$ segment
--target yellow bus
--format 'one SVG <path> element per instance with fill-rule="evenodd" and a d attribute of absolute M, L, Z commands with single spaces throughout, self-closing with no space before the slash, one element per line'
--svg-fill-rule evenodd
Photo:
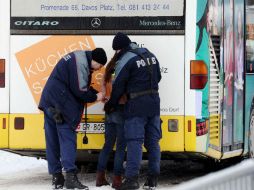
<path fill-rule="evenodd" d="M 76 0 L 13 0 L 11 1 L 0 1 L 0 148 L 20 154 L 41 157 L 45 157 L 45 144 L 43 124 L 43 114 L 37 108 L 42 90 L 50 73 L 59 59 L 66 54 L 75 50 L 89 50 L 99 47 L 106 48 L 108 57 L 113 56 L 113 51 L 111 46 L 113 37 L 118 31 L 128 34 L 132 41 L 151 50 L 157 57 L 161 66 L 162 79 L 160 86 L 162 128 L 163 135 L 160 143 L 163 158 L 170 154 L 193 155 L 203 156 L 220 160 L 240 156 L 254 156 L 254 84 L 254 0 L 139 0 L 82 1 Z M 77 139 L 78 159 L 83 161 L 95 158 L 102 147 L 104 142 L 104 118 L 103 105 L 100 101 L 88 105 L 88 121 L 87 125 L 82 121 L 77 129 Z M 99 89 L 103 71 L 95 73 L 92 84 L 95 88 Z M 88 136 L 88 142 L 83 141 L 84 136 Z"/>

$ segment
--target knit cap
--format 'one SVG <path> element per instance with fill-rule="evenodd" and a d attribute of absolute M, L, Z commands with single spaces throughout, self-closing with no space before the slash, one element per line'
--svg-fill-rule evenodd
<path fill-rule="evenodd" d="M 123 33 L 119 32 L 115 35 L 115 36 L 113 40 L 112 46 L 113 50 L 120 50 L 124 48 L 128 47 L 131 42 L 131 41 L 127 35 Z"/>
<path fill-rule="evenodd" d="M 92 51 L 92 60 L 93 60 L 99 63 L 100 64 L 105 65 L 107 61 L 107 57 L 105 52 L 103 48 L 97 48 L 93 50 Z"/>

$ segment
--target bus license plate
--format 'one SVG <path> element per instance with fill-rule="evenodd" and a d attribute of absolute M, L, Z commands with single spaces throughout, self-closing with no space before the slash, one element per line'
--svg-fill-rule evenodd
<path fill-rule="evenodd" d="M 84 124 L 86 123 L 80 123 L 77 129 L 75 130 L 78 132 L 82 132 L 83 134 L 86 130 L 86 133 L 93 133 L 97 134 L 104 133 L 105 129 L 105 124 L 103 123 L 90 123 Z"/>

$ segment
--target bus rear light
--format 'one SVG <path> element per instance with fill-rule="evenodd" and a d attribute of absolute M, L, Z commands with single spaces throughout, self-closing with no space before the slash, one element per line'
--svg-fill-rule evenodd
<path fill-rule="evenodd" d="M 190 89 L 203 89 L 205 86 L 208 80 L 208 70 L 206 65 L 204 61 L 200 60 L 192 60 L 190 64 Z"/>
<path fill-rule="evenodd" d="M 3 123 L 2 128 L 5 129 L 6 129 L 6 118 L 3 118 Z"/>
<path fill-rule="evenodd" d="M 16 117 L 14 120 L 14 129 L 19 130 L 24 130 L 24 118 L 22 117 Z"/>
<path fill-rule="evenodd" d="M 0 88 L 4 88 L 5 86 L 5 60 L 4 59 L 0 59 Z"/>
<path fill-rule="evenodd" d="M 207 120 L 205 121 L 204 121 L 197 123 L 196 130 L 196 136 L 200 136 L 204 135 L 208 133 L 208 120 Z"/>
<path fill-rule="evenodd" d="M 168 131 L 171 132 L 178 132 L 179 130 L 178 124 L 178 120 L 176 119 L 169 119 L 168 122 Z"/>
<path fill-rule="evenodd" d="M 191 89 L 203 89 L 205 86 L 207 82 L 207 76 L 191 76 L 190 81 L 191 81 L 190 86 Z"/>

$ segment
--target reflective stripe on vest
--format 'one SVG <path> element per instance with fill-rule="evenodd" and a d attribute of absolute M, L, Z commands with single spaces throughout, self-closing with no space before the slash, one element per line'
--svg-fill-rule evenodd
<path fill-rule="evenodd" d="M 115 83 L 114 82 L 117 78 L 117 77 L 122 69 L 127 63 L 129 60 L 136 56 L 137 56 L 137 55 L 131 52 L 128 52 L 126 53 L 122 56 L 120 60 L 118 60 L 115 67 L 115 71 L 114 80 L 111 82 Z"/>
<path fill-rule="evenodd" d="M 77 73 L 78 77 L 78 81 L 79 89 L 82 91 L 87 91 L 88 77 L 90 73 L 90 69 L 89 68 L 85 51 L 76 51 L 74 52 L 76 63 Z"/>

